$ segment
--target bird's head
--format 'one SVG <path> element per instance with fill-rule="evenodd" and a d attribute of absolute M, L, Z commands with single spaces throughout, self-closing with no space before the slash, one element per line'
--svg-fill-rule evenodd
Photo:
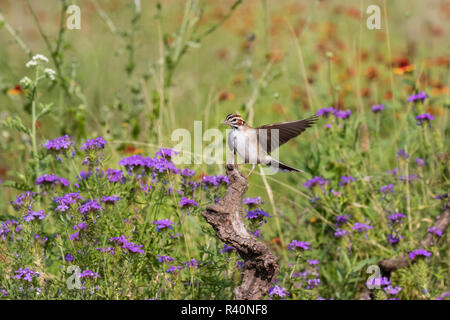
<path fill-rule="evenodd" d="M 224 124 L 231 126 L 233 128 L 238 128 L 243 125 L 245 124 L 245 122 L 243 118 L 240 115 L 236 114 L 229 114 L 223 123 Z"/>

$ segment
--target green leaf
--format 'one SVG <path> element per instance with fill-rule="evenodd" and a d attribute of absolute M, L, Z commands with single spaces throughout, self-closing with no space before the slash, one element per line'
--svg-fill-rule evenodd
<path fill-rule="evenodd" d="M 14 129 L 20 132 L 22 132 L 28 135 L 31 135 L 31 131 L 29 128 L 25 127 L 20 118 L 16 116 L 12 117 L 9 117 L 4 120 L 5 121 L 0 122 L 1 125 L 5 127 L 10 129 Z"/>

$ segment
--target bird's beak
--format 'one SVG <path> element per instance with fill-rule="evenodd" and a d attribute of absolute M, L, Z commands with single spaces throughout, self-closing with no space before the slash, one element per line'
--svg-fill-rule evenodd
<path fill-rule="evenodd" d="M 228 125 L 228 122 L 226 120 L 221 123 L 224 125 Z"/>

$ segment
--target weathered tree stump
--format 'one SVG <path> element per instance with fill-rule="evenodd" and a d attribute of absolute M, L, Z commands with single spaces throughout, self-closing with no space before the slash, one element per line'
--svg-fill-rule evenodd
<path fill-rule="evenodd" d="M 279 271 L 278 259 L 269 249 L 266 245 L 260 242 L 248 232 L 245 226 L 242 214 L 242 198 L 248 188 L 248 184 L 245 178 L 234 165 L 227 164 L 226 167 L 226 173 L 230 181 L 224 198 L 219 200 L 218 203 L 207 206 L 206 211 L 202 213 L 206 220 L 214 229 L 218 238 L 225 243 L 234 247 L 244 261 L 244 271 L 242 284 L 234 289 L 235 300 L 258 300 L 263 298 L 267 294 L 273 280 L 277 275 Z"/>

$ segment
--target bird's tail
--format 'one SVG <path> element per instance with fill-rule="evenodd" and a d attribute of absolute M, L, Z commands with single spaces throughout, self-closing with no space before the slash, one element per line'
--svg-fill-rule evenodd
<path fill-rule="evenodd" d="M 300 172 L 304 173 L 305 172 L 301 170 L 296 168 L 291 167 L 283 163 L 273 159 L 271 159 L 270 163 L 267 165 L 275 172 L 279 171 L 286 172 Z"/>

